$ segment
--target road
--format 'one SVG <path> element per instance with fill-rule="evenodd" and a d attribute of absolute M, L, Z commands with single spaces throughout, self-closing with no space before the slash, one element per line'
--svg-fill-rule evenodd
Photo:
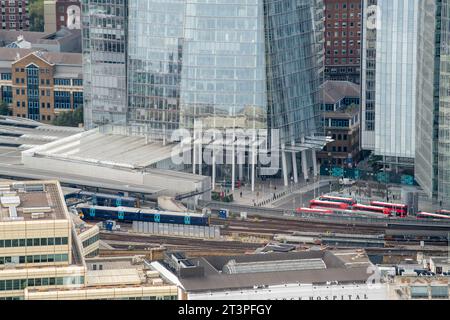
<path fill-rule="evenodd" d="M 330 191 L 330 186 L 328 185 L 317 189 L 315 191 L 313 190 L 303 193 L 295 193 L 288 196 L 273 204 L 276 208 L 289 209 L 293 209 L 297 207 L 309 207 L 309 201 L 322 194 L 329 193 Z M 334 182 L 331 187 L 331 192 L 339 191 L 341 187 L 338 183 Z"/>

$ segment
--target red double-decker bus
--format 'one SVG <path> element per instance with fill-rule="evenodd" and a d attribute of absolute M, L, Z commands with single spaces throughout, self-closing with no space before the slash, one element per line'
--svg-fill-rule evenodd
<path fill-rule="evenodd" d="M 450 220 L 450 216 L 449 215 L 434 213 L 423 212 L 419 212 L 418 214 L 417 212 L 417 218 L 422 219 L 431 219 L 446 220 Z"/>
<path fill-rule="evenodd" d="M 348 204 L 344 203 L 328 201 L 315 200 L 311 200 L 310 203 L 310 208 L 329 208 L 345 210 L 349 209 L 350 206 Z"/>
<path fill-rule="evenodd" d="M 344 197 L 340 197 L 327 195 L 324 195 L 319 197 L 319 200 L 323 201 L 327 201 L 336 202 L 345 203 L 351 206 L 357 203 L 356 202 L 353 198 Z"/>
<path fill-rule="evenodd" d="M 296 211 L 298 213 L 311 213 L 328 214 L 333 214 L 333 212 L 332 210 L 322 209 L 316 209 L 308 208 L 300 207 L 302 208 L 297 208 Z"/>
<path fill-rule="evenodd" d="M 383 214 L 387 216 L 390 216 L 391 214 L 391 210 L 388 208 L 381 207 L 377 206 L 373 206 L 358 204 L 355 205 L 351 207 L 353 211 L 358 211 L 374 213 L 378 213 Z"/>
<path fill-rule="evenodd" d="M 441 210 L 436 211 L 436 214 L 443 215 L 450 217 L 450 211 L 448 210 L 441 209 Z"/>
<path fill-rule="evenodd" d="M 408 206 L 404 204 L 399 204 L 382 202 L 378 201 L 372 201 L 371 200 L 370 205 L 380 207 L 387 208 L 397 216 L 402 217 L 406 217 L 408 213 Z"/>

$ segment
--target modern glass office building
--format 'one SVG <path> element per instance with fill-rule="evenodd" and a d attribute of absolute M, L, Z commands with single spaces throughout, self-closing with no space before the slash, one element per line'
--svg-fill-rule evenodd
<path fill-rule="evenodd" d="M 418 7 L 420 0 L 378 0 L 378 16 L 381 26 L 377 32 L 376 51 L 375 114 L 375 153 L 386 157 L 401 158 L 414 158 L 415 146 L 415 109 L 416 75 L 418 19 Z"/>
<path fill-rule="evenodd" d="M 427 194 L 443 204 L 449 205 L 450 201 L 450 56 L 450 0 L 425 0 L 420 3 L 419 35 L 418 78 L 417 104 L 415 173 L 416 179 Z"/>
<path fill-rule="evenodd" d="M 84 112 L 85 124 L 87 129 L 106 123 L 126 123 L 127 101 L 127 52 L 128 48 L 127 37 L 128 9 L 127 0 L 110 0 L 106 1 L 82 0 L 83 64 L 84 94 Z"/>
<path fill-rule="evenodd" d="M 383 157 L 383 163 L 395 169 L 404 168 L 412 169 L 415 155 L 415 134 L 417 61 L 418 47 L 417 43 L 419 7 L 419 0 L 365 0 L 364 9 L 363 62 L 362 91 L 362 149 L 371 150 L 376 154 Z"/>
<path fill-rule="evenodd" d="M 374 150 L 375 146 L 375 96 L 376 74 L 376 50 L 377 28 L 379 24 L 377 20 L 378 7 L 377 6 L 377 0 L 363 0 L 362 19 L 362 39 L 361 94 L 361 148 L 365 150 Z"/>
<path fill-rule="evenodd" d="M 85 126 L 91 128 L 109 123 L 126 125 L 133 134 L 167 133 L 176 128 L 193 128 L 195 120 L 201 120 L 204 128 L 277 128 L 285 142 L 299 141 L 319 131 L 319 89 L 323 76 L 323 0 L 219 0 L 211 1 L 189 0 L 115 0 L 107 1 L 83 0 L 85 84 Z"/>

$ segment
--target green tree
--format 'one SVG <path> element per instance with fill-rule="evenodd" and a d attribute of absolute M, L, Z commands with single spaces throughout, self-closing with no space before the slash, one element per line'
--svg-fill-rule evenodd
<path fill-rule="evenodd" d="M 81 107 L 72 112 L 73 111 L 64 112 L 59 114 L 52 122 L 53 125 L 60 126 L 78 127 L 78 125 L 83 123 L 83 108 Z"/>
<path fill-rule="evenodd" d="M 44 0 L 31 0 L 29 5 L 30 23 L 30 31 L 44 32 Z"/>
<path fill-rule="evenodd" d="M 10 109 L 8 105 L 8 104 L 3 101 L 0 101 L 0 115 L 7 116 L 11 115 Z"/>

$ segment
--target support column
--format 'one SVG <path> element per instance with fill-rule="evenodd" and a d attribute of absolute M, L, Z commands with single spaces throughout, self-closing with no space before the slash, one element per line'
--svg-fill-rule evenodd
<path fill-rule="evenodd" d="M 201 132 L 198 136 L 198 151 L 197 155 L 198 161 L 197 159 L 198 165 L 198 174 L 201 175 L 202 175 L 202 168 L 203 160 L 202 139 Z"/>
<path fill-rule="evenodd" d="M 232 174 L 231 189 L 234 193 L 235 187 L 235 176 L 236 172 L 235 167 L 236 166 L 235 159 L 236 158 L 235 151 L 236 147 L 235 146 L 235 132 L 233 132 L 233 140 L 231 145 L 232 149 Z"/>
<path fill-rule="evenodd" d="M 251 176 L 252 192 L 256 191 L 255 190 L 255 176 L 256 158 L 256 148 L 255 141 L 253 141 L 252 144 L 252 153 L 251 158 L 252 156 L 251 165 Z"/>
<path fill-rule="evenodd" d="M 307 160 L 306 156 L 307 156 L 306 150 L 305 150 L 301 152 L 301 156 L 302 170 L 305 181 L 308 179 L 308 171 Z"/>
<path fill-rule="evenodd" d="M 281 150 L 282 162 L 282 168 L 284 181 L 284 185 L 287 187 L 289 184 L 287 170 L 287 165 L 285 149 L 285 145 L 283 143 L 282 146 Z"/>
<path fill-rule="evenodd" d="M 241 182 L 244 180 L 244 170 L 243 166 L 245 159 L 245 155 L 243 151 L 239 151 L 239 156 L 238 154 L 239 162 L 239 178 Z"/>
<path fill-rule="evenodd" d="M 196 137 L 194 132 L 194 135 L 192 147 L 192 166 L 193 174 L 196 174 L 196 150 L 197 146 L 195 140 Z"/>
<path fill-rule="evenodd" d="M 215 188 L 216 174 L 216 167 L 215 150 L 215 145 L 213 146 L 212 157 L 212 190 L 216 189 Z M 215 141 L 214 139 L 214 141 L 213 144 Z"/>
<path fill-rule="evenodd" d="M 297 164 L 296 153 L 294 150 L 292 153 L 292 161 L 293 171 L 294 183 L 298 184 L 298 175 Z M 292 141 L 292 147 L 295 147 L 295 141 Z"/>
<path fill-rule="evenodd" d="M 312 156 L 313 168 L 314 176 L 317 177 L 318 175 L 318 169 L 317 162 L 316 151 L 317 150 L 313 149 L 310 151 L 312 152 Z"/>

